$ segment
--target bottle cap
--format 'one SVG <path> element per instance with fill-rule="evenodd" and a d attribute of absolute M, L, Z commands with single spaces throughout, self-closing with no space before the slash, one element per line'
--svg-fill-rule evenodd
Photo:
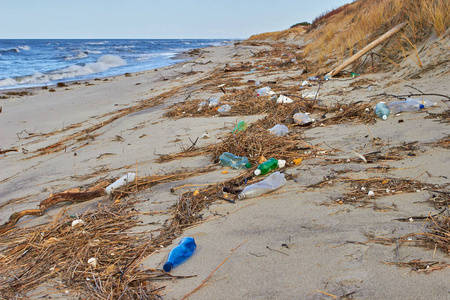
<path fill-rule="evenodd" d="M 254 172 L 255 175 L 260 175 L 261 174 L 261 170 L 260 169 L 256 169 Z"/>
<path fill-rule="evenodd" d="M 166 262 L 163 267 L 163 270 L 166 272 L 170 272 L 172 270 L 173 264 L 169 262 Z"/>
<path fill-rule="evenodd" d="M 387 120 L 388 116 L 387 115 L 383 115 L 382 118 L 383 120 Z"/>
<path fill-rule="evenodd" d="M 252 165 L 250 164 L 252 163 L 246 163 L 245 166 L 248 170 L 249 167 L 250 169 Z"/>
<path fill-rule="evenodd" d="M 423 103 L 422 105 L 421 103 L 419 106 L 420 109 L 423 109 L 424 107 Z"/>

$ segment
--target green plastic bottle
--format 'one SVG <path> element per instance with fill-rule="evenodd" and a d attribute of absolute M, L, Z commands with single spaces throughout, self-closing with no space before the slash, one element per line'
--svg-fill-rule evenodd
<path fill-rule="evenodd" d="M 255 175 L 264 175 L 278 167 L 282 168 L 283 167 L 285 166 L 285 161 L 283 160 L 278 160 L 274 158 L 270 158 L 270 159 L 263 163 L 258 165 L 257 169 L 254 171 Z"/>

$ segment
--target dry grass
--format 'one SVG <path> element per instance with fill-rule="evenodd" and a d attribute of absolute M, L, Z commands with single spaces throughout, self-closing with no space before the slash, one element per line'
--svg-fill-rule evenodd
<path fill-rule="evenodd" d="M 383 44 L 379 54 L 385 57 L 388 62 L 395 61 L 399 52 L 414 53 L 414 44 L 430 34 L 433 30 L 440 37 L 450 25 L 450 3 L 446 0 L 361 0 L 348 5 L 342 10 L 328 16 L 320 21 L 316 30 L 312 30 L 304 37 L 313 41 L 305 49 L 305 54 L 313 60 L 317 60 L 321 63 L 332 57 L 336 58 L 340 61 L 350 56 L 380 35 L 399 23 L 407 21 L 408 25 L 403 36 L 397 36 Z"/>
<path fill-rule="evenodd" d="M 165 235 L 171 235 L 170 231 L 150 240 L 148 232 L 129 234 L 130 230 L 139 226 L 136 212 L 131 209 L 132 203 L 101 206 L 96 210 L 90 211 L 78 216 L 85 223 L 75 227 L 70 226 L 74 218 L 68 215 L 62 210 L 50 223 L 26 229 L 16 228 L 0 237 L 0 245 L 3 250 L 0 260 L 3 267 L 0 271 L 0 294 L 8 299 L 24 298 L 57 291 L 73 296 L 85 297 L 93 299 L 117 299 L 121 297 L 125 299 L 156 299 L 158 291 L 149 281 L 161 278 L 171 278 L 172 276 L 153 269 L 141 269 L 140 264 L 147 255 L 162 245 L 167 246 L 172 241 Z M 52 282 L 48 289 L 31 295 L 29 293 L 48 281 Z M 95 258 L 97 262 L 95 266 L 88 263 L 89 258 Z"/>

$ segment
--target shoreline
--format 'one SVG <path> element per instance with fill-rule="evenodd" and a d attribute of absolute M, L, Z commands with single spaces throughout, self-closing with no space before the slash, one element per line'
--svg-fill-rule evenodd
<path fill-rule="evenodd" d="M 225 141 L 239 120 L 266 129 L 264 117 L 271 114 L 269 102 L 254 114 L 249 113 L 263 101 L 254 97 L 255 81 L 261 81 L 261 86 L 270 85 L 277 94 L 296 94 L 318 91 L 319 86 L 315 81 L 302 88 L 300 83 L 312 74 L 305 74 L 301 63 L 289 62 L 282 56 L 282 52 L 293 51 L 289 46 L 278 51 L 270 43 L 259 46 L 233 43 L 229 45 L 210 47 L 192 60 L 153 70 L 112 77 L 83 84 L 55 88 L 55 92 L 34 88 L 32 95 L 0 100 L 1 149 L 18 149 L 0 156 L 0 183 L 1 207 L 0 224 L 4 224 L 14 212 L 33 208 L 52 195 L 76 188 L 89 188 L 100 182 L 112 181 L 129 172 L 137 172 L 139 178 L 193 173 L 197 175 L 159 183 L 118 198 L 104 196 L 84 202 L 58 205 L 47 210 L 43 216 L 23 216 L 16 228 L 29 228 L 54 221 L 62 209 L 68 209 L 66 214 L 81 217 L 104 206 L 131 203 L 141 226 L 126 230 L 131 237 L 138 232 L 152 232 L 141 238 L 150 241 L 163 240 L 156 250 L 139 259 L 139 266 L 148 270 L 161 270 L 169 250 L 184 236 L 194 236 L 198 248 L 191 258 L 170 273 L 175 276 L 196 276 L 182 279 L 170 278 L 161 282 L 151 282 L 152 288 L 165 287 L 161 294 L 164 299 L 181 299 L 209 278 L 208 284 L 191 295 L 189 299 L 295 299 L 320 299 L 329 294 L 340 298 L 350 294 L 360 299 L 379 298 L 444 298 L 448 296 L 448 267 L 425 274 L 394 264 L 418 258 L 441 265 L 449 256 L 439 250 L 408 246 L 408 240 L 401 237 L 420 232 L 425 222 L 417 217 L 437 212 L 429 203 L 434 195 L 430 187 L 448 189 L 449 170 L 442 167 L 450 162 L 450 150 L 436 143 L 449 135 L 445 115 L 449 102 L 445 97 L 427 96 L 439 105 L 426 110 L 390 116 L 387 121 L 361 122 L 357 115 L 337 121 L 340 111 L 312 110 L 315 123 L 303 127 L 287 122 L 288 115 L 276 119 L 287 124 L 291 132 L 286 138 L 301 136 L 296 154 L 304 159 L 298 166 L 288 159 L 286 173 L 290 175 L 287 184 L 276 192 L 234 203 L 218 198 L 196 213 L 199 221 L 172 233 L 165 225 L 176 216 L 176 204 L 197 190 L 204 200 L 208 188 L 239 176 L 242 171 L 219 167 L 211 153 L 158 162 L 162 155 L 190 154 L 186 149 L 202 150 Z M 343 111 L 357 106 L 355 102 L 373 106 L 387 97 L 379 94 L 404 94 L 410 92 L 408 85 L 428 93 L 450 94 L 449 73 L 436 67 L 423 72 L 406 60 L 395 74 L 380 72 L 343 80 L 335 79 L 320 83 L 320 100 L 330 109 L 340 104 Z M 255 101 L 239 111 L 243 114 L 220 115 L 211 111 L 203 116 L 196 103 L 215 96 L 237 107 L 249 98 Z M 51 281 L 25 292 L 29 295 L 55 287 Z M 99 273 L 114 258 L 101 256 Z M 193 171 L 210 166 L 212 170 L 198 174 Z M 371 110 L 361 109 L 361 115 L 370 117 Z M 271 66 L 258 68 L 252 73 L 252 64 Z M 99 253 L 108 246 L 91 247 Z M 48 297 L 66 297 L 63 291 Z M 81 267 L 89 257 L 78 258 Z M 383 237 L 385 244 L 377 242 L 374 237 Z M 165 116 L 167 111 L 174 111 L 175 117 Z M 376 196 L 372 198 L 366 194 L 372 189 Z M 260 157 L 250 157 L 254 165 Z M 415 72 L 421 72 L 421 78 L 414 78 Z M 124 263 L 118 260 L 116 266 L 123 267 Z M 402 222 L 397 219 L 409 219 L 414 221 Z M 365 163 L 357 154 L 365 156 Z M 262 150 L 269 146 L 261 143 Z"/>

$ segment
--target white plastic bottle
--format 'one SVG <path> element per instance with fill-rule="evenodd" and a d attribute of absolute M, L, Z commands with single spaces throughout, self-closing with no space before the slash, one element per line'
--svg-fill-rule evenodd
<path fill-rule="evenodd" d="M 264 194 L 275 190 L 283 186 L 286 182 L 285 175 L 279 172 L 275 172 L 269 176 L 265 179 L 261 181 L 251 185 L 245 187 L 243 191 L 238 195 L 238 199 L 241 200 L 246 198 L 250 198 L 257 197 Z"/>
<path fill-rule="evenodd" d="M 105 191 L 106 189 L 107 194 L 111 194 L 114 190 L 129 183 L 134 181 L 136 177 L 136 174 L 131 172 L 121 177 L 113 183 L 106 187 Z"/>

